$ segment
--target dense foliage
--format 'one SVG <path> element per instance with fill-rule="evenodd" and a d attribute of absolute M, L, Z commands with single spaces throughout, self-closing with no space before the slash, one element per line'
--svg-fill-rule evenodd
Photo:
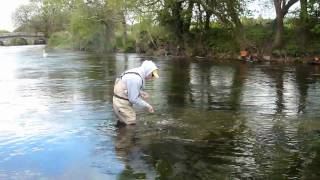
<path fill-rule="evenodd" d="M 14 19 L 18 27 L 17 31 L 44 32 L 49 39 L 49 46 L 67 47 L 101 52 L 110 51 L 122 51 L 129 52 L 150 53 L 162 55 L 166 54 L 196 56 L 236 54 L 241 50 L 250 48 L 255 50 L 260 55 L 269 55 L 275 52 L 284 52 L 289 55 L 295 56 L 307 53 L 318 54 L 320 49 L 320 19 L 319 0 L 265 0 L 261 1 L 249 0 L 119 0 L 31 0 L 30 4 L 22 6 L 15 11 Z M 267 6 L 275 15 L 274 20 L 261 17 L 254 18 L 249 7 L 257 1 L 261 4 L 254 6 L 257 14 L 261 14 L 265 10 L 263 6 Z"/>

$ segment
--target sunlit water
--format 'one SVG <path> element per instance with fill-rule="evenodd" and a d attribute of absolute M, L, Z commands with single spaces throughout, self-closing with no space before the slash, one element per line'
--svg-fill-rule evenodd
<path fill-rule="evenodd" d="M 47 51 L 48 57 L 42 57 L 43 46 L 22 46 L 20 47 L 0 47 L 0 179 L 180 179 L 239 179 L 243 178 L 276 179 L 316 179 L 320 177 L 320 67 L 303 64 L 293 65 L 271 64 L 248 64 L 236 62 L 177 60 L 166 58 L 152 58 L 160 68 L 160 79 L 147 83 L 146 89 L 152 96 L 150 101 L 157 110 L 153 115 L 138 109 L 138 125 L 128 128 L 115 129 L 116 119 L 113 113 L 111 100 L 114 79 L 126 69 L 138 66 L 145 59 L 151 59 L 134 54 L 119 54 L 99 56 L 94 54 L 57 50 Z"/>

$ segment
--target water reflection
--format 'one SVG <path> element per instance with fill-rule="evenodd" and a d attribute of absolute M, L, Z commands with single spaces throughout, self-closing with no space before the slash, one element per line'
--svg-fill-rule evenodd
<path fill-rule="evenodd" d="M 118 179 L 153 179 L 156 177 L 152 166 L 149 166 L 146 162 L 149 158 L 142 150 L 139 143 L 139 135 L 137 135 L 136 126 L 129 126 L 125 127 L 118 128 L 116 133 L 115 142 L 115 150 L 118 157 L 125 165 L 125 169 L 118 175 Z"/>
<path fill-rule="evenodd" d="M 319 117 L 319 112 L 307 113 L 301 113 L 301 108 L 307 105 L 298 102 L 303 102 L 307 93 L 299 93 L 299 87 L 309 88 L 310 84 L 308 80 L 310 70 L 306 70 L 301 79 L 295 77 L 297 69 L 309 69 L 310 67 L 302 65 L 292 66 L 294 67 L 262 65 L 253 66 L 240 64 L 227 66 L 208 62 L 201 63 L 179 62 L 173 62 L 174 72 L 167 70 L 171 81 L 168 88 L 170 93 L 166 96 L 170 113 L 166 118 L 170 119 L 171 114 L 175 123 L 168 123 L 164 130 L 163 135 L 152 140 L 149 150 L 154 158 L 154 167 L 163 166 L 164 172 L 160 169 L 156 169 L 159 177 L 164 177 L 188 179 L 203 177 L 238 177 L 281 178 L 285 177 L 298 178 L 302 176 L 306 159 L 301 151 L 302 143 L 305 137 L 300 136 L 308 132 L 298 130 L 310 122 L 301 124 L 309 115 Z M 206 148 L 216 156 L 222 159 L 223 163 L 216 159 L 208 162 L 209 156 Z M 228 146 L 223 143 L 222 149 L 217 148 L 222 145 L 214 141 L 219 141 L 219 136 Z M 191 156 L 197 159 L 188 165 L 188 160 Z M 220 171 L 215 170 L 213 166 L 218 161 Z M 203 168 L 194 168 L 196 162 L 200 163 Z M 214 149 L 220 149 L 214 151 L 208 142 L 214 143 Z M 229 124 L 219 125 L 219 121 L 224 121 Z M 310 102 L 316 103 L 320 101 L 310 99 Z M 171 147 L 176 151 L 172 152 L 166 146 Z M 196 154 L 205 154 L 203 159 Z M 313 98 L 317 99 L 318 95 L 313 94 Z M 219 153 L 228 153 L 229 157 Z M 222 139 L 230 136 L 230 140 Z M 198 142 L 205 147 L 199 147 Z M 312 161 L 318 161 L 317 157 Z M 160 148 L 162 153 L 157 152 Z M 227 161 L 230 157 L 231 161 Z"/>
<path fill-rule="evenodd" d="M 42 46 L 29 46 L 25 47 L 0 47 L 0 61 L 0 109 L 2 117 L 0 121 L 0 179 L 129 179 L 227 179 L 255 178 L 268 179 L 316 179 L 319 175 L 318 171 L 319 165 L 320 93 L 319 68 L 302 64 L 292 65 L 270 64 L 247 64 L 232 62 L 173 60 L 169 58 L 152 58 L 160 68 L 160 80 L 146 83 L 146 89 L 152 96 L 150 100 L 156 109 L 156 114 L 149 114 L 138 110 L 139 123 L 135 126 L 118 129 L 114 127 L 116 120 L 112 110 L 112 93 L 114 80 L 124 70 L 138 66 L 144 60 L 152 57 L 141 57 L 136 54 L 110 54 L 102 55 L 56 50 L 52 50 L 47 58 L 42 58 Z"/>
<path fill-rule="evenodd" d="M 167 75 L 170 80 L 169 81 L 170 86 L 167 87 L 167 94 L 168 98 L 167 100 L 169 105 L 178 106 L 183 106 L 187 104 L 187 102 L 193 102 L 189 81 L 190 81 L 190 62 L 186 61 L 174 60 L 170 65 L 172 66 L 170 71 L 168 71 L 168 75 Z"/>

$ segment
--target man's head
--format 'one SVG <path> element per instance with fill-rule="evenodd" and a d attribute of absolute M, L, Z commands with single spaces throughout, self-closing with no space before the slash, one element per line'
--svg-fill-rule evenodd
<path fill-rule="evenodd" d="M 155 63 L 149 60 L 145 60 L 142 64 L 141 66 L 144 71 L 145 79 L 148 80 L 152 80 L 160 77 L 159 76 L 158 68 L 155 64 Z"/>

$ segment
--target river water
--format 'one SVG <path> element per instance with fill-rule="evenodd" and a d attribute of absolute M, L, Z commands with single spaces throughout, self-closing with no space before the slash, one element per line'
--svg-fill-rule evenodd
<path fill-rule="evenodd" d="M 168 58 L 157 58 L 145 57 L 135 54 L 119 54 L 101 55 L 63 50 L 50 50 L 46 58 L 42 57 L 43 46 L 0 47 L 0 179 L 176 179 L 241 179 L 245 178 L 266 179 L 316 179 L 320 177 L 320 67 L 303 64 L 249 64 L 231 61 L 227 62 L 216 61 L 176 60 Z M 144 59 L 153 59 L 160 68 L 160 79 L 147 83 L 145 88 L 152 96 L 149 101 L 156 109 L 155 114 L 149 114 L 142 110 L 138 110 L 138 125 L 126 128 L 115 128 L 116 118 L 112 111 L 112 92 L 114 79 L 125 70 L 140 65 Z"/>

